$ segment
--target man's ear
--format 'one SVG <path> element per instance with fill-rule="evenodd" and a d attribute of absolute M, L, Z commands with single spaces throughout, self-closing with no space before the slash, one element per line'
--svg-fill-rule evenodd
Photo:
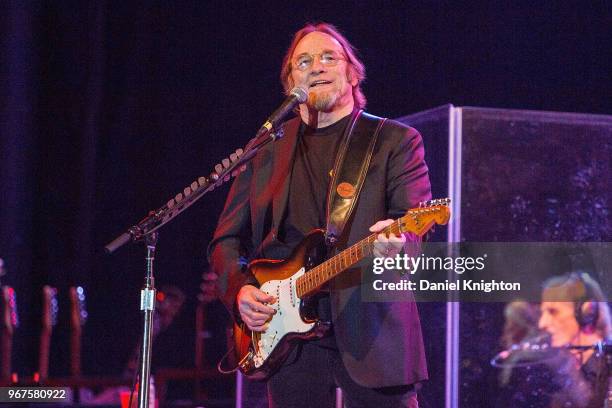
<path fill-rule="evenodd" d="M 350 86 L 354 87 L 358 85 L 358 81 L 351 65 L 347 70 L 347 81 L 352 85 Z"/>

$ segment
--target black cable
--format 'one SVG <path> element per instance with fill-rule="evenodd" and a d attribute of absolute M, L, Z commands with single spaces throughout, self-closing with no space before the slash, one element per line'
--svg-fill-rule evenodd
<path fill-rule="evenodd" d="M 142 360 L 142 343 L 139 339 L 138 348 L 139 349 L 138 356 L 138 361 L 136 366 L 136 370 L 134 371 L 133 378 L 128 406 L 128 408 L 131 408 L 136 385 L 139 380 L 139 368 L 141 364 Z"/>

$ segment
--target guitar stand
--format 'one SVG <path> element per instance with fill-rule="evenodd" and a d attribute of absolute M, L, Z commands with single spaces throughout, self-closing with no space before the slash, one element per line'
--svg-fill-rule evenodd
<path fill-rule="evenodd" d="M 143 311 L 143 326 L 141 346 L 141 364 L 139 370 L 139 381 L 138 404 L 139 408 L 149 408 L 150 390 L 151 356 L 152 344 L 153 316 L 156 298 L 156 291 L 154 281 L 153 267 L 154 263 L 156 246 L 158 238 L 158 233 L 154 231 L 144 236 L 144 240 L 147 248 L 146 265 L 146 271 L 143 289 L 141 290 L 140 301 L 140 310 Z"/>

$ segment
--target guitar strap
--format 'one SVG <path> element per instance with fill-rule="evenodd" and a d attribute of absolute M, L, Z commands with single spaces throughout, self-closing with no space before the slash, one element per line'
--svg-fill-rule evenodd
<path fill-rule="evenodd" d="M 354 113 L 345 130 L 332 173 L 332 178 L 328 192 L 326 218 L 327 222 L 326 229 L 326 242 L 329 247 L 333 247 L 341 236 L 345 226 L 354 209 L 364 182 L 372 156 L 374 147 L 381 129 L 387 118 L 376 117 L 359 110 Z"/>

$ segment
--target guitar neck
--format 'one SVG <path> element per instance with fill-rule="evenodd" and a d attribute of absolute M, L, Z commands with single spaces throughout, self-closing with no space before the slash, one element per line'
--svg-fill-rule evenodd
<path fill-rule="evenodd" d="M 373 245 L 378 235 L 382 233 L 388 236 L 408 232 L 421 236 L 425 234 L 434 224 L 446 224 L 450 217 L 449 198 L 422 202 L 419 207 L 408 210 L 404 216 L 396 220 L 380 232 L 370 235 L 304 274 L 296 280 L 296 291 L 298 297 L 306 296 L 315 292 L 332 279 L 364 258 L 371 255 L 373 250 Z"/>
<path fill-rule="evenodd" d="M 85 293 L 83 288 L 79 286 L 75 287 L 71 287 L 69 291 L 71 310 L 71 326 L 70 349 L 70 369 L 71 375 L 76 376 L 81 375 L 81 352 L 82 330 L 82 326 L 85 322 L 87 315 L 85 304 Z"/>
<path fill-rule="evenodd" d="M 2 360 L 0 366 L 0 379 L 5 380 L 9 379 L 11 374 L 11 362 L 13 339 L 13 332 L 4 331 L 0 337 L 1 356 Z"/>
<path fill-rule="evenodd" d="M 402 217 L 390 225 L 380 232 L 371 234 L 350 247 L 342 251 L 333 257 L 313 268 L 306 274 L 296 280 L 296 287 L 297 295 L 301 297 L 317 291 L 326 283 L 364 258 L 370 256 L 373 250 L 375 240 L 379 234 L 401 234 L 401 220 L 405 217 Z"/>
<path fill-rule="evenodd" d="M 48 378 L 49 366 L 49 358 L 51 338 L 51 329 L 43 329 L 41 333 L 39 347 L 39 362 L 38 369 L 41 381 Z"/>
<path fill-rule="evenodd" d="M 57 296 L 57 289 L 47 285 L 43 286 L 43 301 L 42 322 L 42 326 L 40 338 L 39 353 L 39 371 L 40 379 L 43 380 L 47 379 L 49 370 L 49 361 L 51 338 L 53 328 L 57 322 L 58 307 Z"/>
<path fill-rule="evenodd" d="M 73 330 L 71 335 L 70 346 L 70 369 L 71 375 L 76 376 L 81 375 L 81 329 Z"/>
<path fill-rule="evenodd" d="M 0 356 L 1 360 L 0 369 L 0 379 L 7 380 L 10 378 L 11 372 L 11 362 L 14 330 L 17 324 L 16 306 L 16 302 L 14 290 L 11 287 L 5 286 L 1 288 L 2 300 L 2 328 L 0 336 Z"/>

